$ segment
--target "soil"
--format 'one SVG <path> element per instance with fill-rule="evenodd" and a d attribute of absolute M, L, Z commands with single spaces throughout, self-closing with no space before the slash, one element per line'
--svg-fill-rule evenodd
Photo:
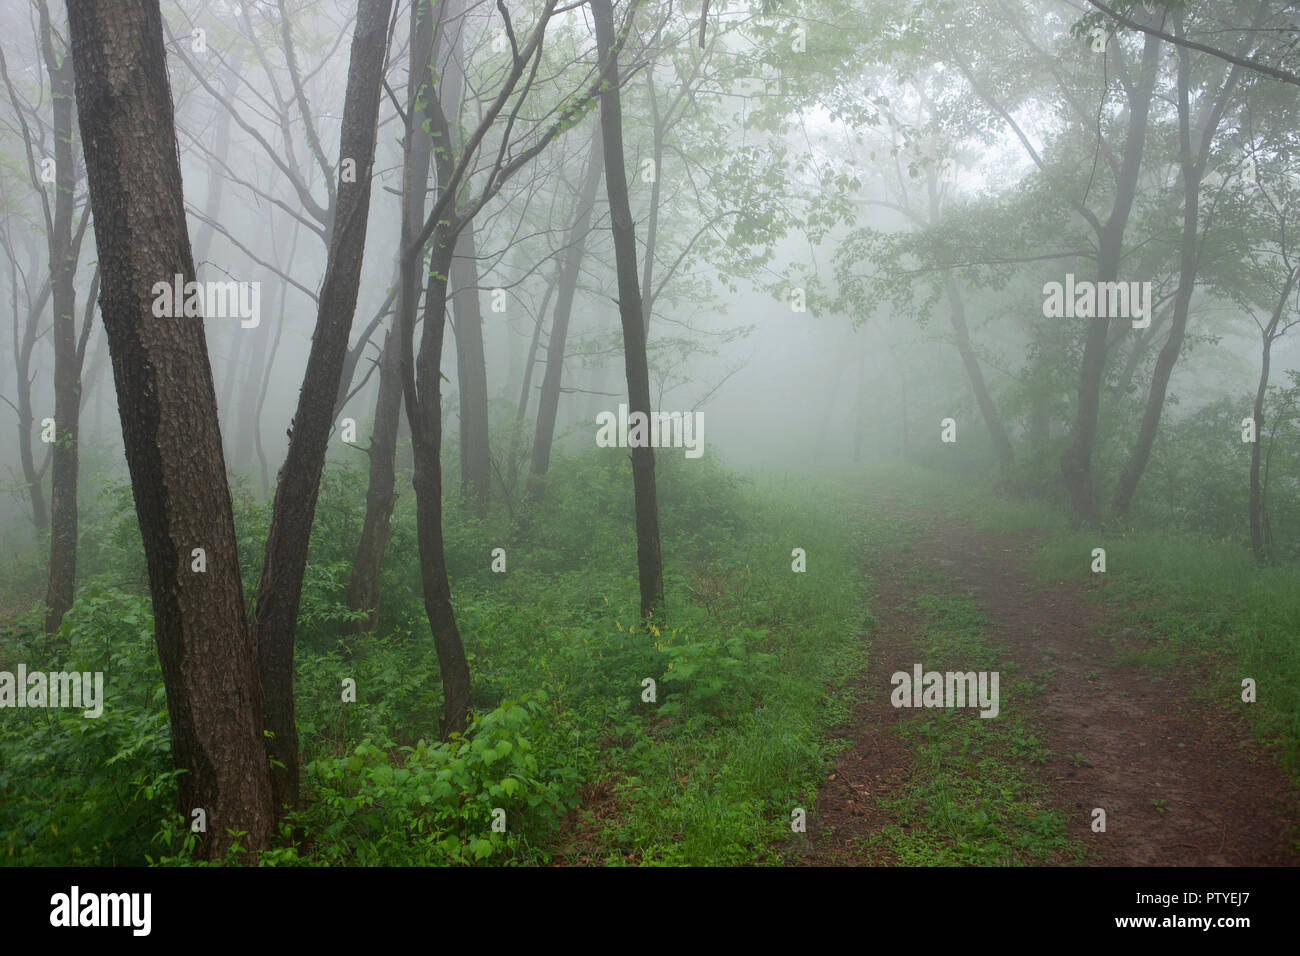
<path fill-rule="evenodd" d="M 1090 847 L 1085 865 L 1140 866 L 1294 865 L 1299 861 L 1289 824 L 1300 819 L 1295 790 L 1264 748 L 1251 737 L 1240 716 L 1196 698 L 1188 689 L 1204 682 L 1194 669 L 1150 669 L 1118 660 L 1126 653 L 1149 645 L 1149 636 L 1109 626 L 1106 609 L 1090 599 L 1082 583 L 1067 581 L 1046 582 L 1029 572 L 1030 558 L 1042 540 L 1034 533 L 986 534 L 947 522 L 943 529 L 927 532 L 903 558 L 891 554 L 867 570 L 877 589 L 868 665 L 855 714 L 835 734 L 848 742 L 830 771 L 793 862 L 805 865 L 889 864 L 881 850 L 864 850 L 861 840 L 893 822 L 880 801 L 909 780 L 914 753 L 894 728 L 917 712 L 889 704 L 889 675 L 921 661 L 912 639 L 919 622 L 902 610 L 908 599 L 908 565 L 940 571 L 954 590 L 966 592 L 993 624 L 984 632 L 1027 677 L 1053 670 L 1048 690 L 1029 700 L 1040 742 L 1052 752 L 1047 764 L 1031 769 L 1047 786 L 1049 802 L 1067 818 L 1070 835 Z M 1106 809 L 1106 833 L 1090 831 L 1094 807 Z"/>

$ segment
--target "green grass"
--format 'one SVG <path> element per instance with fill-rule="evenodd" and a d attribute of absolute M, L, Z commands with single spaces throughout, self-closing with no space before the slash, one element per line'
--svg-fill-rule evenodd
<path fill-rule="evenodd" d="M 339 633 L 348 563 L 360 530 L 365 477 L 355 470 L 327 469 L 318 508 L 298 630 L 296 703 L 303 762 L 303 802 L 282 845 L 262 859 L 278 865 L 527 864 L 582 851 L 599 862 L 736 863 L 777 859 L 795 806 L 811 807 L 828 753 L 827 729 L 844 718 L 862 650 L 863 587 L 845 493 L 821 481 L 745 481 L 708 458 L 690 462 L 663 455 L 659 470 L 667 604 L 651 623 L 639 617 L 630 477 L 625 456 L 598 452 L 554 462 L 545 506 L 514 520 L 505 510 L 481 520 L 449 497 L 444 530 L 455 606 L 471 667 L 475 722 L 463 741 L 438 742 L 441 685 L 417 579 L 413 495 L 400 496 L 383 577 L 377 632 L 344 648 Z M 192 841 L 173 807 L 175 792 L 163 695 L 129 494 L 119 485 L 87 505 L 87 576 L 58 643 L 43 638 L 38 613 L 19 614 L 0 635 L 0 659 L 106 670 L 106 714 L 96 722 L 53 711 L 14 711 L 0 726 L 0 863 L 188 864 Z M 258 578 L 268 506 L 235 486 L 236 519 L 246 595 Z M 584 793 L 603 784 L 613 799 L 608 825 L 573 817 Z M 507 548 L 508 574 L 490 572 L 494 547 Z M 807 573 L 790 570 L 795 546 L 807 550 Z M 343 703 L 340 688 L 347 677 L 356 682 L 356 703 Z M 654 703 L 641 700 L 647 677 L 658 685 Z M 491 829 L 497 811 L 505 813 L 506 830 Z"/>
<path fill-rule="evenodd" d="M 1064 815 L 1048 804 L 1046 790 L 1038 778 L 1051 753 L 1040 741 L 1032 703 L 1047 686 L 1018 677 L 1018 667 L 985 637 L 986 620 L 965 595 L 946 591 L 941 577 L 931 572 L 912 570 L 908 586 L 917 596 L 905 610 L 917 624 L 914 637 L 919 661 L 926 670 L 999 671 L 1000 709 L 996 718 L 981 718 L 977 709 L 917 708 L 897 729 L 914 753 L 909 782 L 881 802 L 892 821 L 864 842 L 868 857 L 913 866 L 1022 865 L 1074 862 L 1084 859 L 1085 846 L 1067 835 Z"/>

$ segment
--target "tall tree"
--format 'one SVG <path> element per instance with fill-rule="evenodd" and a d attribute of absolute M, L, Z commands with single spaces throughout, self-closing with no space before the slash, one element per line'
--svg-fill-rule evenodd
<path fill-rule="evenodd" d="M 246 619 L 213 381 L 202 325 L 189 319 L 154 315 L 154 284 L 193 280 L 195 271 L 187 228 L 160 9 L 157 0 L 104 0 L 68 5 L 76 94 L 102 278 L 101 311 L 110 346 L 127 458 L 149 574 L 157 646 L 167 694 L 173 758 L 178 768 L 179 806 L 187 821 L 201 808 L 207 817 L 206 854 L 218 858 L 237 840 L 254 853 L 268 846 L 273 828 L 271 786 L 262 734 L 262 702 L 255 648 Z"/>
<path fill-rule="evenodd" d="M 542 500 L 553 441 L 561 388 L 568 329 L 587 237 L 591 227 L 596 198 L 603 170 L 604 147 L 599 124 L 595 128 L 579 195 L 576 216 L 569 230 L 558 279 L 558 294 L 549 338 L 546 347 L 546 362 L 540 393 L 528 490 L 531 499 Z"/>
<path fill-rule="evenodd" d="M 296 805 L 299 786 L 299 751 L 294 715 L 294 636 L 315 506 L 357 300 L 368 222 L 378 113 L 387 56 L 388 24 L 393 0 L 358 0 L 343 114 L 338 167 L 340 174 L 329 223 L 332 230 L 314 335 L 291 432 L 289 448 L 278 479 L 253 625 L 266 708 L 269 753 L 274 762 L 272 778 L 276 807 Z"/>
<path fill-rule="evenodd" d="M 1201 187 L 1220 125 L 1243 71 L 1240 65 L 1231 66 L 1218 89 L 1200 97 L 1200 107 L 1194 121 L 1190 104 L 1192 59 L 1188 46 L 1180 45 L 1177 49 L 1178 166 L 1183 186 L 1183 217 L 1179 256 L 1179 277 L 1168 338 L 1157 356 L 1142 421 L 1134 448 L 1121 474 L 1112 498 L 1112 510 L 1119 518 L 1127 516 L 1152 450 L 1163 411 L 1170 377 L 1183 347 L 1204 236 L 1211 226 L 1200 215 Z M 1183 16 L 1174 12 L 1175 35 L 1184 37 Z M 1261 24 L 1267 5 L 1261 2 L 1250 34 Z M 1241 51 L 1248 49 L 1249 41 L 1242 41 Z"/>
<path fill-rule="evenodd" d="M 629 397 L 629 415 L 640 412 L 647 417 L 652 413 L 646 340 L 646 326 L 639 286 L 634 222 L 629 204 L 622 136 L 622 122 L 617 53 L 610 0 L 590 0 L 602 68 L 601 130 L 604 152 L 605 178 L 610 207 L 611 227 L 615 248 L 620 317 L 623 331 L 625 363 Z M 642 616 L 650 616 L 664 597 L 653 449 L 648 444 L 632 448 L 631 457 L 634 484 L 638 563 Z M 637 4 L 632 2 L 625 29 L 630 29 Z"/>

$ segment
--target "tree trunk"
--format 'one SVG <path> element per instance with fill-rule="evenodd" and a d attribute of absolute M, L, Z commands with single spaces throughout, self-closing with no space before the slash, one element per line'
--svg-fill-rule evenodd
<path fill-rule="evenodd" d="M 234 839 L 255 853 L 269 846 L 273 820 L 270 783 L 262 734 L 262 701 L 254 646 L 247 624 L 211 369 L 201 322 L 153 315 L 154 282 L 195 278 L 186 220 L 159 3 L 134 0 L 68 4 L 78 106 L 102 278 L 101 312 L 110 347 L 127 459 L 149 572 L 155 632 L 170 717 L 172 755 L 178 769 L 179 808 L 188 823 L 197 808 L 206 812 L 207 836 L 202 847 L 209 858 L 222 857 Z M 206 572 L 192 571 L 192 551 L 200 547 L 206 551 Z"/>
<path fill-rule="evenodd" d="M 32 398 L 32 384 L 34 377 L 31 368 L 37 330 L 45 303 L 50 297 L 50 286 L 44 283 L 41 292 L 29 307 L 20 345 L 16 346 L 15 354 L 19 456 L 25 484 L 32 510 L 33 522 L 38 532 L 44 532 L 49 528 L 50 518 L 42 482 L 49 459 L 38 468 L 36 464 L 34 442 L 37 431 Z M 12 280 L 15 296 L 19 286 L 16 265 Z M 15 317 L 15 337 L 19 333 Z M 17 315 L 17 306 L 15 301 L 14 310 Z"/>
<path fill-rule="evenodd" d="M 600 96 L 601 129 L 605 162 L 605 177 L 611 216 L 611 227 L 615 248 L 620 315 L 623 332 L 630 415 L 639 412 L 649 417 L 651 408 L 645 322 L 638 280 L 634 222 L 630 209 L 623 150 L 621 106 L 611 0 L 590 0 L 604 79 L 609 86 Z M 653 448 L 648 446 L 632 448 L 631 457 L 634 484 L 639 578 L 642 616 L 650 616 L 664 597 Z"/>
<path fill-rule="evenodd" d="M 1255 440 L 1253 444 L 1249 479 L 1250 487 L 1249 513 L 1252 548 L 1258 560 L 1263 562 L 1271 559 L 1271 542 L 1267 541 L 1264 531 L 1264 497 L 1261 479 L 1261 453 L 1263 438 L 1265 401 L 1270 376 L 1271 350 L 1288 299 L 1300 274 L 1300 266 L 1290 271 L 1269 323 L 1262 331 L 1262 345 L 1261 368 L 1253 410 L 1255 429 Z"/>
<path fill-rule="evenodd" d="M 395 462 L 401 398 L 401 380 L 399 334 L 391 330 L 386 339 L 381 359 L 380 375 L 371 441 L 368 451 L 369 468 L 366 510 L 361 537 L 351 570 L 347 592 L 347 605 L 351 611 L 366 612 L 366 617 L 344 623 L 343 634 L 352 635 L 372 632 L 376 626 L 379 597 L 379 579 L 383 559 L 391 531 L 391 518 L 396 498 Z"/>
<path fill-rule="evenodd" d="M 476 247 L 472 221 L 463 226 L 456 243 L 457 253 L 452 260 L 450 275 L 453 290 L 452 305 L 454 310 L 459 398 L 461 477 L 461 494 L 472 500 L 476 511 L 480 516 L 486 513 L 490 490 L 491 473 L 487 382 L 481 306 L 479 297 Z"/>
<path fill-rule="evenodd" d="M 251 358 L 245 368 L 238 396 L 238 406 L 239 412 L 235 429 L 233 454 L 231 460 L 231 470 L 237 474 L 246 475 L 251 472 L 254 446 L 261 403 L 260 391 L 265 374 L 271 345 L 271 328 L 273 323 L 264 318 L 252 333 L 250 345 Z M 264 300 L 271 297 L 284 295 L 287 291 L 273 281 L 264 284 L 264 291 L 270 291 L 272 296 L 264 296 Z M 262 306 L 266 312 L 270 311 L 268 302 L 264 301 Z"/>
<path fill-rule="evenodd" d="M 48 245 L 53 314 L 55 417 L 56 440 L 52 449 L 50 552 L 45 633 L 55 633 L 74 599 L 75 589 L 78 517 L 77 496 L 81 373 L 84 356 L 77 348 L 75 279 L 83 231 L 74 232 L 74 213 L 77 173 L 73 150 L 74 79 L 72 61 L 66 53 L 60 58 L 54 48 L 54 30 L 44 3 L 39 7 L 43 56 L 51 87 L 55 168 L 54 215 Z"/>
<path fill-rule="evenodd" d="M 418 546 L 425 606 L 437 653 L 444 696 L 444 712 L 441 729 L 444 738 L 466 729 L 470 696 L 470 679 L 467 660 L 453 610 L 445 561 L 442 522 L 442 476 L 440 454 L 443 425 L 440 389 L 440 368 L 446 317 L 447 281 L 455 240 L 439 228 L 432 236 L 432 252 L 425 295 L 425 313 L 419 353 L 414 362 L 414 391 L 406 390 L 414 456 L 413 485 L 416 497 Z"/>
<path fill-rule="evenodd" d="M 519 461 L 524 434 L 523 425 L 527 415 L 534 372 L 536 367 L 541 331 L 545 314 L 558 283 L 558 272 L 551 277 L 536 316 L 533 332 L 524 363 L 520 393 L 515 418 L 516 427 L 512 440 L 511 454 L 508 469 L 508 479 L 512 496 L 516 487 Z"/>
<path fill-rule="evenodd" d="M 1097 510 L 1091 468 L 1099 416 L 1101 386 L 1103 382 L 1109 317 L 1091 318 L 1081 363 L 1075 423 L 1070 443 L 1061 455 L 1061 465 L 1072 506 L 1071 525 L 1096 524 Z M 1160 39 L 1146 34 L 1141 70 L 1129 99 L 1129 119 L 1123 160 L 1117 181 L 1116 195 L 1111 212 L 1098 234 L 1098 283 L 1118 280 L 1125 230 L 1136 194 L 1150 106 L 1158 64 Z"/>
<path fill-rule="evenodd" d="M 291 432 L 288 452 L 277 483 L 253 626 L 266 705 L 269 754 L 280 766 L 273 765 L 272 779 L 276 809 L 297 804 L 299 781 L 299 751 L 294 716 L 294 641 L 297 615 L 321 473 L 333 423 L 334 409 L 357 300 L 370 205 L 371 181 L 391 0 L 359 0 L 351 51 L 341 135 L 339 169 L 347 159 L 355 161 L 355 181 L 340 181 L 316 327 Z"/>
<path fill-rule="evenodd" d="M 604 146 L 599 122 L 594 132 L 578 203 L 577 214 L 569 231 L 559 278 L 559 289 L 550 336 L 546 348 L 546 364 L 539 400 L 529 484 L 529 498 L 539 502 L 545 494 L 545 481 L 556 424 L 568 330 L 587 235 L 590 231 L 596 197 L 603 169 Z"/>
<path fill-rule="evenodd" d="M 433 90 L 428 89 L 433 39 L 431 6 L 421 3 L 412 5 L 412 68 L 408 84 L 406 140 L 403 173 L 403 217 L 396 326 L 401 336 L 402 391 L 411 432 L 413 455 L 413 481 L 417 510 L 417 535 L 425 608 L 437 653 L 444 698 L 442 737 L 465 731 L 471 691 L 468 665 L 453 611 L 445 562 L 442 526 L 441 438 L 443 429 L 440 367 L 445 327 L 448 280 L 454 248 L 452 228 L 439 226 L 431 236 L 432 257 L 425 271 L 423 249 L 414 247 L 424 221 L 424 196 L 429 172 L 430 138 L 421 131 L 430 111 L 417 109 L 418 102 L 435 103 Z M 422 274 L 428 274 L 424 322 L 418 357 L 414 349 L 414 330 Z M 445 149 L 438 152 L 440 184 L 445 189 L 451 160 Z"/>
<path fill-rule="evenodd" d="M 964 365 L 973 391 L 998 456 L 1001 477 L 1006 480 L 1014 463 L 1014 454 L 1010 440 L 988 388 L 971 342 L 962 298 L 955 279 L 949 276 L 947 283 L 951 323 L 955 334 L 956 344 Z"/>
<path fill-rule="evenodd" d="M 1178 49 L 1178 106 L 1180 162 L 1184 194 L 1184 214 L 1180 253 L 1180 272 L 1169 335 L 1156 360 L 1142 422 L 1134 449 L 1119 479 L 1112 500 L 1112 511 L 1118 517 L 1127 518 L 1139 482 L 1149 460 L 1162 414 L 1170 376 L 1182 349 L 1196 278 L 1201 235 L 1199 229 L 1199 192 L 1211 142 L 1216 133 L 1227 100 L 1236 84 L 1240 68 L 1233 66 L 1205 121 L 1197 124 L 1199 141 L 1194 150 L 1189 97 L 1191 66 L 1190 52 L 1184 47 Z M 1181 19 L 1176 19 L 1177 29 L 1182 30 Z"/>

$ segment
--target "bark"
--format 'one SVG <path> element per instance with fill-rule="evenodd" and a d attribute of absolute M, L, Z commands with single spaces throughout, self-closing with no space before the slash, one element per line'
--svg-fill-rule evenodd
<path fill-rule="evenodd" d="M 634 222 L 630 209 L 623 150 L 621 105 L 611 0 L 590 0 L 604 80 L 609 84 L 600 97 L 601 128 L 605 166 L 605 178 L 610 207 L 611 227 L 615 248 L 620 317 L 623 331 L 630 414 L 638 411 L 648 416 L 651 412 L 646 333 L 638 276 Z M 650 616 L 662 601 L 664 595 L 653 450 L 648 446 L 632 448 L 631 457 L 634 485 L 639 579 L 642 616 Z"/>
<path fill-rule="evenodd" d="M 340 143 L 340 169 L 345 159 L 355 160 L 355 181 L 339 183 L 328 258 L 318 306 L 318 316 L 285 461 L 278 478 L 253 626 L 266 705 L 267 747 L 273 761 L 272 782 L 276 808 L 297 805 L 299 785 L 299 751 L 294 716 L 294 641 L 297 615 L 321 473 L 334 418 L 334 409 L 356 305 L 370 208 L 371 178 L 381 89 L 387 49 L 387 28 L 392 0 L 359 0 L 351 51 Z"/>
<path fill-rule="evenodd" d="M 529 498 L 534 501 L 542 501 L 557 417 L 568 329 L 578 282 L 579 271 L 592 221 L 597 192 L 603 171 L 604 144 L 599 123 L 596 124 L 579 197 L 576 217 L 569 231 L 560 273 L 558 295 L 549 339 L 546 348 L 546 365 L 540 392 L 529 484 Z"/>
<path fill-rule="evenodd" d="M 1061 457 L 1061 467 L 1070 497 L 1072 512 L 1071 525 L 1096 524 L 1097 510 L 1091 468 L 1099 416 L 1101 387 L 1103 382 L 1109 317 L 1094 317 L 1090 322 L 1081 363 L 1075 421 L 1070 442 Z M 1122 255 L 1124 234 L 1136 195 L 1147 128 L 1147 122 L 1159 59 L 1160 41 L 1147 33 L 1139 75 L 1129 98 L 1129 119 L 1124 154 L 1116 185 L 1116 196 L 1109 215 L 1098 234 L 1097 282 L 1117 281 Z"/>
<path fill-rule="evenodd" d="M 224 856 L 238 830 L 240 846 L 256 853 L 270 844 L 273 817 L 270 782 L 262 736 L 262 701 L 254 646 L 247 624 L 211 369 L 201 322 L 152 315 L 153 285 L 179 274 L 192 281 L 195 271 L 187 229 L 160 10 L 157 1 L 102 0 L 68 4 L 76 93 L 102 277 L 101 312 L 112 359 L 127 458 L 148 567 L 156 638 L 170 717 L 172 755 L 178 768 L 179 808 L 189 822 L 193 808 L 206 810 L 207 834 L 202 847 L 208 857 Z M 206 573 L 192 572 L 191 551 L 206 549 Z"/>

